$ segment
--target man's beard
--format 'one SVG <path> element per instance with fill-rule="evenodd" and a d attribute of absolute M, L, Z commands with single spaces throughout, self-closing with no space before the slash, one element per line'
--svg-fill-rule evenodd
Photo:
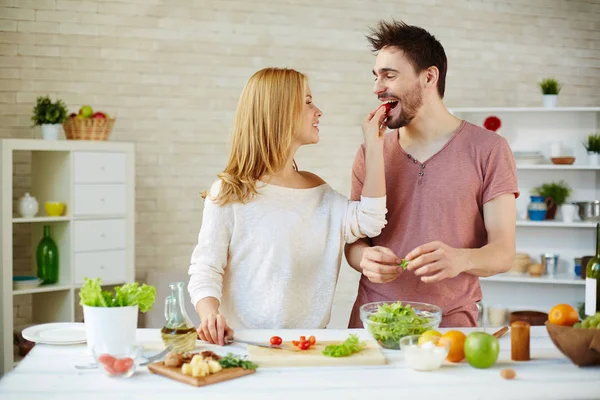
<path fill-rule="evenodd" d="M 418 80 L 414 87 L 406 92 L 403 96 L 398 97 L 399 101 L 397 107 L 401 107 L 400 114 L 393 117 L 387 117 L 386 126 L 390 129 L 399 129 L 409 124 L 413 120 L 422 104 L 423 104 L 423 99 L 422 92 Z M 394 113 L 395 108 L 389 112 Z"/>

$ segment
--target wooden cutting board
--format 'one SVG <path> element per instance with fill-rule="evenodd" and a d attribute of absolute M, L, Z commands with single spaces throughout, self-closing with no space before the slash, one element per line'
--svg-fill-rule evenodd
<path fill-rule="evenodd" d="M 314 346 L 307 350 L 301 350 L 296 347 L 290 342 L 285 342 L 281 345 L 281 349 L 273 349 L 249 345 L 247 347 L 249 356 L 248 359 L 257 364 L 259 368 L 278 367 L 301 367 L 324 366 L 341 366 L 364 365 L 381 365 L 386 364 L 386 359 L 379 347 L 374 341 L 366 341 L 367 345 L 362 351 L 346 357 L 329 357 L 321 354 L 325 347 L 330 344 L 339 344 L 344 341 L 336 342 L 318 342 Z"/>
<path fill-rule="evenodd" d="M 255 370 L 239 368 L 225 368 L 220 371 L 205 377 L 195 377 L 183 374 L 181 371 L 181 367 L 166 367 L 162 361 L 148 365 L 148 368 L 152 373 L 160 375 L 194 386 L 204 386 L 221 382 L 237 378 L 255 373 Z"/>

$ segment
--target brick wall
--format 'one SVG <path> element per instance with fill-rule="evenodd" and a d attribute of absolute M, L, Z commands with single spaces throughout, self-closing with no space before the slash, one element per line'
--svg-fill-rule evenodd
<path fill-rule="evenodd" d="M 309 74 L 316 104 L 325 112 L 321 124 L 321 144 L 300 150 L 298 165 L 323 176 L 335 189 L 348 194 L 351 163 L 361 140 L 359 121 L 377 103 L 371 92 L 373 55 L 368 51 L 364 36 L 377 20 L 394 17 L 427 28 L 443 42 L 449 59 L 446 103 L 450 106 L 541 106 L 541 96 L 535 83 L 545 76 L 555 76 L 565 84 L 559 100 L 561 105 L 591 106 L 600 104 L 600 1 L 531 0 L 527 2 L 479 0 L 298 1 L 249 1 L 155 0 L 85 1 L 63 0 L 0 0 L 0 137 L 40 137 L 30 126 L 29 116 L 36 96 L 46 94 L 64 99 L 74 112 L 84 103 L 118 116 L 112 139 L 137 143 L 137 270 L 141 274 L 150 269 L 186 269 L 199 227 L 203 206 L 198 194 L 213 180 L 226 161 L 227 141 L 238 94 L 250 74 L 265 66 L 291 66 Z M 335 325 L 345 325 L 348 305 L 355 291 L 356 274 L 345 269 L 341 277 L 334 318 Z M 17 198 L 27 189 L 27 155 L 22 157 L 15 181 Z M 15 247 L 23 235 L 27 238 L 26 229 L 17 236 Z"/>

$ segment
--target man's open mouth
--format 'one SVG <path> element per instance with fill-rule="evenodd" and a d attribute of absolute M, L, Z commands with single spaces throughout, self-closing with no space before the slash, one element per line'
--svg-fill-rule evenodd
<path fill-rule="evenodd" d="M 398 101 L 396 100 L 386 100 L 388 101 L 384 102 L 386 109 L 386 115 L 391 109 L 395 108 L 398 103 Z"/>

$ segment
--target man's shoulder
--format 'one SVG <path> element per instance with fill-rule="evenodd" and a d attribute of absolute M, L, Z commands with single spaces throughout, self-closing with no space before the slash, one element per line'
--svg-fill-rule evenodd
<path fill-rule="evenodd" d="M 499 143 L 506 142 L 506 139 L 497 133 L 467 121 L 464 121 L 464 125 L 462 129 L 462 135 L 465 139 L 463 142 L 476 145 L 482 150 L 490 150 L 499 144 Z"/>

